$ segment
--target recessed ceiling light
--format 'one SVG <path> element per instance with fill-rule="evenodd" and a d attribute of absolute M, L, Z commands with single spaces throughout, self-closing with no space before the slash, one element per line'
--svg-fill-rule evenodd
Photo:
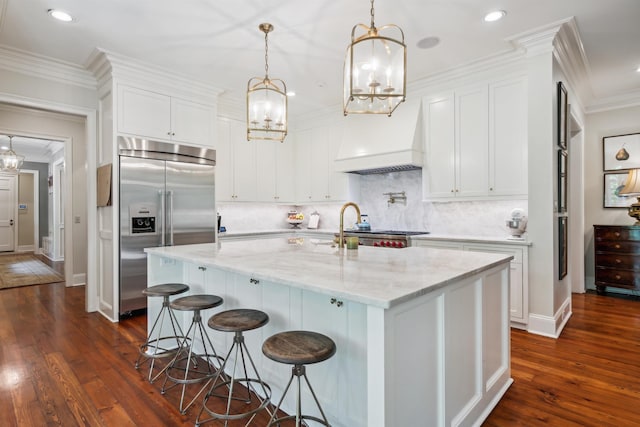
<path fill-rule="evenodd" d="M 432 48 L 439 44 L 440 40 L 438 37 L 433 36 L 429 36 L 422 39 L 417 42 L 416 45 L 419 48 L 423 49 L 427 49 Z"/>
<path fill-rule="evenodd" d="M 640 67 L 639 65 L 636 69 L 637 70 L 635 71 L 640 73 Z"/>
<path fill-rule="evenodd" d="M 55 9 L 50 9 L 47 11 L 49 15 L 57 20 L 64 22 L 71 22 L 73 21 L 73 17 L 68 13 L 61 10 Z"/>
<path fill-rule="evenodd" d="M 487 13 L 484 17 L 484 21 L 487 22 L 494 22 L 499 20 L 506 16 L 506 12 L 502 10 L 497 10 Z"/>

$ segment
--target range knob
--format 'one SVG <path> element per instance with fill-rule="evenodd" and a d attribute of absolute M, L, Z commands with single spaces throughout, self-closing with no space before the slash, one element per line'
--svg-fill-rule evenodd
<path fill-rule="evenodd" d="M 392 245 L 394 248 L 398 248 L 399 247 L 398 242 L 394 241 L 393 243 L 392 241 Z"/>
<path fill-rule="evenodd" d="M 391 247 L 391 243 L 390 241 L 386 241 L 385 244 L 386 247 Z"/>
<path fill-rule="evenodd" d="M 374 242 L 373 245 L 374 247 L 378 247 L 379 246 L 378 242 Z"/>
<path fill-rule="evenodd" d="M 399 248 L 404 248 L 405 246 L 404 242 L 399 242 L 398 245 Z"/>

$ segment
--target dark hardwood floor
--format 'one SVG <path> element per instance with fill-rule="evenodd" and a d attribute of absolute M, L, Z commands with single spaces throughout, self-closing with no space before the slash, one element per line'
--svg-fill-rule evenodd
<path fill-rule="evenodd" d="M 113 324 L 98 314 L 84 312 L 84 287 L 65 288 L 62 284 L 55 284 L 0 290 L 0 411 L 3 426 L 193 426 L 198 408 L 192 408 L 183 417 L 176 409 L 179 398 L 178 390 L 160 394 L 160 383 L 148 384 L 143 371 L 136 371 L 133 366 L 137 353 L 137 345 L 144 340 L 146 332 L 146 316 L 138 316 Z M 640 302 L 593 295 L 574 295 L 574 313 L 560 339 L 556 340 L 512 330 L 512 375 L 515 382 L 483 425 L 490 426 L 640 426 Z M 265 426 L 265 415 L 250 425 Z M 204 425 L 221 426 L 218 421 Z M 245 425 L 236 421 L 231 426 Z"/>

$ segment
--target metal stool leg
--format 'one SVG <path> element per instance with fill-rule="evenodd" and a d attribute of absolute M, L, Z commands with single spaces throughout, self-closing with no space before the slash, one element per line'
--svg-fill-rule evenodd
<path fill-rule="evenodd" d="M 161 394 L 181 383 L 182 385 L 181 397 L 179 407 L 180 413 L 185 414 L 187 410 L 197 399 L 200 395 L 201 391 L 184 407 L 184 398 L 187 385 L 210 380 L 219 371 L 219 367 L 212 370 L 212 362 L 220 359 L 216 352 L 209 337 L 205 332 L 203 327 L 199 310 L 195 310 L 191 324 L 185 336 L 181 346 L 170 363 L 163 370 L 166 374 L 161 390 Z M 204 354 L 195 354 L 193 347 L 198 334 L 204 347 Z M 175 369 L 184 370 L 184 375 L 181 379 L 172 375 L 171 371 Z M 198 371 L 198 357 L 203 358 L 207 369 Z M 202 375 L 195 378 L 189 378 L 189 372 Z M 186 361 L 186 366 L 182 368 L 176 365 L 181 361 Z M 167 380 L 173 380 L 174 384 L 166 388 Z"/>
<path fill-rule="evenodd" d="M 175 314 L 170 307 L 169 295 L 163 297 L 163 305 L 155 320 L 147 339 L 139 348 L 139 354 L 134 367 L 137 369 L 145 362 L 150 361 L 150 365 L 148 379 L 151 383 L 156 380 L 159 374 L 153 377 L 153 371 L 155 364 L 157 358 L 170 356 L 179 349 L 183 335 Z M 165 317 L 168 312 L 174 336 L 160 337 L 162 327 L 165 321 Z M 176 349 L 163 348 L 161 342 L 174 339 L 176 344 Z M 148 353 L 151 347 L 153 348 L 153 353 Z"/>
<path fill-rule="evenodd" d="M 279 402 L 267 425 L 267 427 L 278 425 L 283 421 L 296 419 L 295 427 L 300 427 L 305 420 L 311 420 L 321 424 L 327 427 L 331 427 L 322 409 L 315 393 L 306 375 L 306 369 L 305 365 L 294 365 L 292 368 L 292 374 Z M 322 419 L 309 415 L 303 415 L 301 409 L 301 377 L 304 377 L 306 383 L 322 416 Z M 290 387 L 295 376 L 297 379 L 296 412 L 296 414 L 287 416 L 280 418 L 275 418 L 280 407 Z"/>
<path fill-rule="evenodd" d="M 200 411 L 196 419 L 196 427 L 204 423 L 217 419 L 225 419 L 224 427 L 228 425 L 229 420 L 235 420 L 244 418 L 251 416 L 247 425 L 252 421 L 256 413 L 265 408 L 270 412 L 266 406 L 270 403 L 271 389 L 261 378 L 245 343 L 242 331 L 235 332 L 234 341 L 226 356 L 222 365 L 214 378 L 210 388 L 205 397 Z M 261 405 L 247 412 L 236 414 L 231 414 L 231 404 L 232 400 L 241 400 L 248 404 L 252 403 L 252 391 L 256 395 Z M 226 412 L 223 414 L 216 413 L 206 407 L 208 399 L 213 396 L 227 399 Z M 231 375 L 228 380 L 218 383 L 221 377 L 224 381 L 224 370 L 234 349 L 234 362 Z M 244 383 L 247 393 L 247 397 L 243 399 L 238 397 L 233 396 L 234 387 L 235 383 Z M 237 367 L 239 359 L 241 361 L 244 377 L 240 378 L 236 378 Z M 257 378 L 250 378 L 248 373 L 246 361 L 247 358 Z M 252 383 L 258 383 L 261 387 L 264 398 L 261 398 Z M 226 386 L 229 391 L 225 394 L 218 394 L 215 390 Z M 212 416 L 205 420 L 199 419 L 205 411 Z M 209 382 L 203 388 L 208 388 Z"/>

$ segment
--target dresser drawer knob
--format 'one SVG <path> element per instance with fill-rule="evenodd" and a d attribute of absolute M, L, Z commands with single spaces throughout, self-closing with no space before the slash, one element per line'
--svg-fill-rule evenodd
<path fill-rule="evenodd" d="M 616 244 L 615 247 L 616 249 L 620 249 L 621 246 L 618 244 Z"/>
<path fill-rule="evenodd" d="M 620 232 L 615 232 L 615 236 L 618 237 L 620 237 Z"/>
<path fill-rule="evenodd" d="M 621 278 L 621 276 L 620 275 L 616 275 L 615 278 L 616 280 L 620 280 Z"/>
<path fill-rule="evenodd" d="M 616 259 L 615 261 L 618 265 L 619 264 L 622 262 L 620 259 Z"/>

